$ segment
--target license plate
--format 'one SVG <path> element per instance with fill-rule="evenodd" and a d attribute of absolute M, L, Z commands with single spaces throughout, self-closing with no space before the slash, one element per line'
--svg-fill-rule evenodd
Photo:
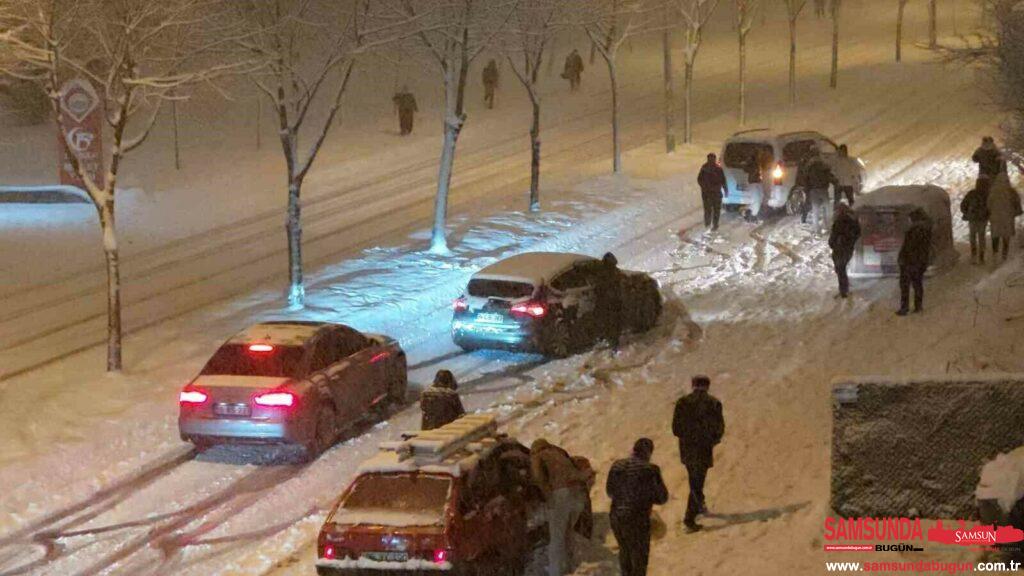
<path fill-rule="evenodd" d="M 747 191 L 748 187 L 748 184 L 744 183 L 737 182 L 737 190 L 743 192 Z"/>
<path fill-rule="evenodd" d="M 251 412 L 249 404 L 239 403 L 219 403 L 214 405 L 214 413 L 218 415 L 229 416 L 249 416 Z"/>
<path fill-rule="evenodd" d="M 367 552 L 362 555 L 362 557 L 373 561 L 382 562 L 407 562 L 409 559 L 409 554 L 406 552 Z"/>
<path fill-rule="evenodd" d="M 504 318 L 501 314 L 491 313 L 482 313 L 477 315 L 477 319 L 479 322 L 499 324 L 504 322 Z"/>

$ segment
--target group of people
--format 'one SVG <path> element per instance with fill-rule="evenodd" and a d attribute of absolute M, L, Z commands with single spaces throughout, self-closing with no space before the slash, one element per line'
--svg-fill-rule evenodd
<path fill-rule="evenodd" d="M 630 456 L 613 462 L 607 477 L 606 492 L 610 500 L 609 517 L 612 531 L 618 543 L 621 572 L 624 576 L 646 576 L 652 529 L 652 508 L 667 503 L 669 495 L 659 467 L 651 462 L 655 446 L 648 437 L 635 440 Z M 574 458 L 565 450 L 542 438 L 534 441 L 530 448 L 530 480 L 543 497 L 549 536 L 547 576 L 561 576 L 571 570 L 574 556 L 573 533 L 578 532 L 581 519 L 590 506 L 589 492 L 594 483 L 595 473 L 585 458 Z M 709 393 L 711 379 L 699 374 L 691 379 L 692 391 L 677 400 L 671 425 L 673 434 L 678 440 L 680 459 L 688 474 L 688 494 L 683 523 L 688 533 L 698 532 L 704 527 L 696 521 L 699 516 L 709 514 L 703 490 L 708 471 L 713 465 L 713 451 L 724 435 L 725 426 L 721 402 Z M 465 413 L 453 374 L 447 370 L 439 370 L 432 386 L 421 395 L 422 430 L 432 430 L 454 421 Z"/>
<path fill-rule="evenodd" d="M 981 264 L 985 263 L 986 237 L 989 229 L 991 229 L 993 261 L 1004 260 L 1008 257 L 1011 239 L 1015 234 L 1015 219 L 1022 214 L 1021 198 L 1009 182 L 1007 163 L 991 137 L 985 137 L 971 159 L 978 164 L 978 177 L 975 185 L 963 198 L 960 207 L 963 220 L 968 221 L 972 262 Z"/>
<path fill-rule="evenodd" d="M 418 111 L 418 106 L 415 97 L 410 91 L 407 85 L 403 85 L 391 98 L 399 118 L 400 135 L 405 136 L 411 134 L 413 129 L 415 115 Z M 496 92 L 500 82 L 500 72 L 496 59 L 490 59 L 482 71 L 482 82 L 484 89 L 484 104 L 489 109 L 494 109 Z M 561 77 L 569 81 L 571 92 L 576 92 L 581 84 L 581 77 L 584 67 L 583 60 L 578 51 L 575 49 L 566 57 Z"/>

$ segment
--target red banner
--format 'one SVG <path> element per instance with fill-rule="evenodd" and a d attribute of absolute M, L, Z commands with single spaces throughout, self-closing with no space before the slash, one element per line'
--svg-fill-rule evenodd
<path fill-rule="evenodd" d="M 67 146 L 59 141 L 61 184 L 87 188 L 72 166 L 69 150 L 77 157 L 82 168 L 99 187 L 104 187 L 105 180 L 102 140 L 103 110 L 102 101 L 90 82 L 79 77 L 68 81 L 61 87 L 60 98 L 61 125 L 64 130 L 59 136 Z"/>

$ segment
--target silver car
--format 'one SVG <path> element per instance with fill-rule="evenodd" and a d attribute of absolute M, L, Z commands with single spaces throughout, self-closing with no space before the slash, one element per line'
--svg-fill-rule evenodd
<path fill-rule="evenodd" d="M 343 430 L 374 415 L 380 416 L 388 405 L 405 401 L 407 382 L 406 356 L 399 344 L 389 337 L 363 333 L 343 325 L 312 322 L 269 322 L 256 325 L 236 335 L 221 346 L 194 380 L 184 387 L 179 396 L 179 429 L 181 438 L 201 448 L 223 443 L 281 443 L 302 445 L 311 458 L 333 445 Z"/>

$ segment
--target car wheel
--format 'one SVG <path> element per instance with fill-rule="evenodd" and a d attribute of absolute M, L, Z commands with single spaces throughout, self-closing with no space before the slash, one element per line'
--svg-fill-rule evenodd
<path fill-rule="evenodd" d="M 562 318 L 557 318 L 547 332 L 545 350 L 546 355 L 556 358 L 566 358 L 572 354 L 572 335 L 567 321 Z"/>
<path fill-rule="evenodd" d="M 317 409 L 315 425 L 313 435 L 306 447 L 306 455 L 309 460 L 313 460 L 326 450 L 333 446 L 338 436 L 338 427 L 334 409 L 325 403 L 321 403 Z"/>
<path fill-rule="evenodd" d="M 786 213 L 792 216 L 801 214 L 806 200 L 805 194 L 802 189 L 794 188 L 790 193 L 786 205 Z"/>

